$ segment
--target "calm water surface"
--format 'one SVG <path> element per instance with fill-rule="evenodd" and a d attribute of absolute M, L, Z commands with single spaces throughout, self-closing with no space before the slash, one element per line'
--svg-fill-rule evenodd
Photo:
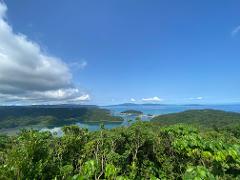
<path fill-rule="evenodd" d="M 113 106 L 101 107 L 111 110 L 112 114 L 118 116 L 122 116 L 124 119 L 123 123 L 109 123 L 105 124 L 105 128 L 109 129 L 121 126 L 125 126 L 129 125 L 129 120 L 135 120 L 136 116 L 131 116 L 123 115 L 119 114 L 123 111 L 131 109 L 136 110 L 142 111 L 144 115 L 141 117 L 143 121 L 148 121 L 153 117 L 147 116 L 150 115 L 159 115 L 173 113 L 181 112 L 183 111 L 197 109 L 212 109 L 236 112 L 240 113 L 240 105 L 152 105 L 154 106 L 146 105 L 148 106 L 141 105 L 137 105 L 135 106 Z M 99 130 L 101 124 L 97 124 L 77 123 L 80 127 L 88 128 L 90 131 L 94 131 Z M 57 132 L 58 134 L 61 128 L 57 127 L 50 130 L 53 132 Z"/>
<path fill-rule="evenodd" d="M 152 117 L 148 115 L 159 115 L 173 113 L 180 112 L 188 110 L 197 109 L 212 109 L 236 112 L 240 113 L 240 105 L 146 105 L 137 105 L 135 106 L 115 106 L 101 107 L 111 110 L 112 114 L 118 116 L 122 116 L 124 119 L 123 123 L 106 123 L 104 124 L 105 128 L 109 129 L 121 126 L 125 126 L 129 125 L 129 120 L 135 120 L 136 116 L 131 116 L 123 115 L 119 114 L 123 111 L 131 109 L 133 110 L 137 110 L 143 112 L 143 116 L 141 117 L 143 121 L 149 121 Z M 90 131 L 94 131 L 99 130 L 100 126 L 99 122 L 94 124 L 82 123 L 77 123 L 77 125 L 84 128 L 88 128 Z M 45 131 L 50 131 L 57 134 L 58 135 L 62 135 L 61 127 L 55 127 L 50 129 L 48 128 L 43 128 L 40 130 Z M 14 129 L 9 132 L 13 133 L 17 130 Z"/>

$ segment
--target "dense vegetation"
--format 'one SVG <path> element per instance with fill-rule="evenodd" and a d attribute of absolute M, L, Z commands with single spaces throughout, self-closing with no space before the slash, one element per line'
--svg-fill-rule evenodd
<path fill-rule="evenodd" d="M 235 124 L 226 128 L 197 128 L 190 125 L 180 124 L 165 126 L 150 122 L 143 122 L 139 120 L 128 127 L 121 127 L 107 131 L 102 125 L 100 131 L 90 132 L 77 126 L 67 126 L 63 127 L 64 136 L 58 137 L 47 132 L 39 132 L 35 130 L 24 130 L 15 136 L 0 136 L 0 179 L 75 179 L 79 180 L 98 179 L 120 180 L 141 179 L 184 179 L 188 180 L 195 179 L 240 179 L 240 125 Z M 226 119 L 226 124 L 233 121 L 232 119 Z M 217 125 L 221 125 L 221 123 L 214 121 Z M 209 118 L 207 124 L 212 122 Z"/>
<path fill-rule="evenodd" d="M 127 110 L 120 113 L 122 114 L 126 114 L 135 115 L 139 115 L 143 114 L 143 112 L 135 110 Z"/>
<path fill-rule="evenodd" d="M 189 110 L 184 112 L 162 115 L 155 117 L 150 121 L 158 123 L 161 125 L 170 125 L 178 123 L 181 123 L 192 124 L 200 126 L 204 128 L 225 128 L 229 126 L 234 126 L 240 124 L 240 113 L 228 112 L 217 110 L 213 110 L 206 109 L 202 110 Z"/>
<path fill-rule="evenodd" d="M 123 121 L 121 117 L 116 117 L 112 116 L 109 110 L 105 109 L 101 109 L 95 106 L 2 106 L 0 109 L 0 129 L 5 128 L 10 128 L 30 126 L 35 125 L 43 127 L 47 127 L 60 126 L 77 122 L 86 122 L 90 123 L 107 121 L 108 122 L 119 122 L 119 123 Z"/>

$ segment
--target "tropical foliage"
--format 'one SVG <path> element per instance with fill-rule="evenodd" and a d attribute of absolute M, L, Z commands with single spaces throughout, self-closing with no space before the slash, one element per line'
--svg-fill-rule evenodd
<path fill-rule="evenodd" d="M 63 127 L 64 136 L 59 137 L 48 132 L 41 132 L 33 130 L 23 130 L 18 135 L 10 137 L 4 136 L 0 136 L 0 179 L 74 179 L 78 180 L 99 179 L 119 180 L 138 179 L 149 179 L 153 180 L 162 179 L 240 179 L 240 143 L 239 136 L 228 129 L 220 130 L 211 129 L 206 130 L 200 129 L 187 125 L 181 124 L 163 127 L 147 122 L 138 121 L 127 127 L 121 127 L 110 130 L 105 129 L 102 124 L 100 131 L 91 132 L 77 126 L 67 126 Z"/>

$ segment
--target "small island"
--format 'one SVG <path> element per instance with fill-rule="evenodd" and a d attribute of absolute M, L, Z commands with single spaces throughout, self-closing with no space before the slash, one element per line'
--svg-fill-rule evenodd
<path fill-rule="evenodd" d="M 142 115 L 143 113 L 143 112 L 135 110 L 127 110 L 120 113 L 123 115 Z"/>

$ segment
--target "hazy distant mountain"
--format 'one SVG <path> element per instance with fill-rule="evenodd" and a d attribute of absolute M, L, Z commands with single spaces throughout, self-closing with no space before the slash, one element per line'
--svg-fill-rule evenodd
<path fill-rule="evenodd" d="M 122 106 L 203 106 L 199 104 L 185 104 L 181 105 L 177 104 L 163 104 L 149 103 L 138 104 L 134 103 L 122 103 L 124 104 L 120 104 L 105 106 L 106 107 Z"/>
<path fill-rule="evenodd" d="M 95 105 L 88 105 L 72 104 L 61 104 L 57 105 L 36 105 L 26 106 L 26 107 L 41 108 L 96 108 L 99 106 Z M 16 107 L 15 105 L 14 107 Z"/>
<path fill-rule="evenodd" d="M 141 104 L 129 103 L 123 103 L 123 104 L 109 105 L 108 105 L 104 107 L 108 107 L 121 106 L 137 106 Z"/>

